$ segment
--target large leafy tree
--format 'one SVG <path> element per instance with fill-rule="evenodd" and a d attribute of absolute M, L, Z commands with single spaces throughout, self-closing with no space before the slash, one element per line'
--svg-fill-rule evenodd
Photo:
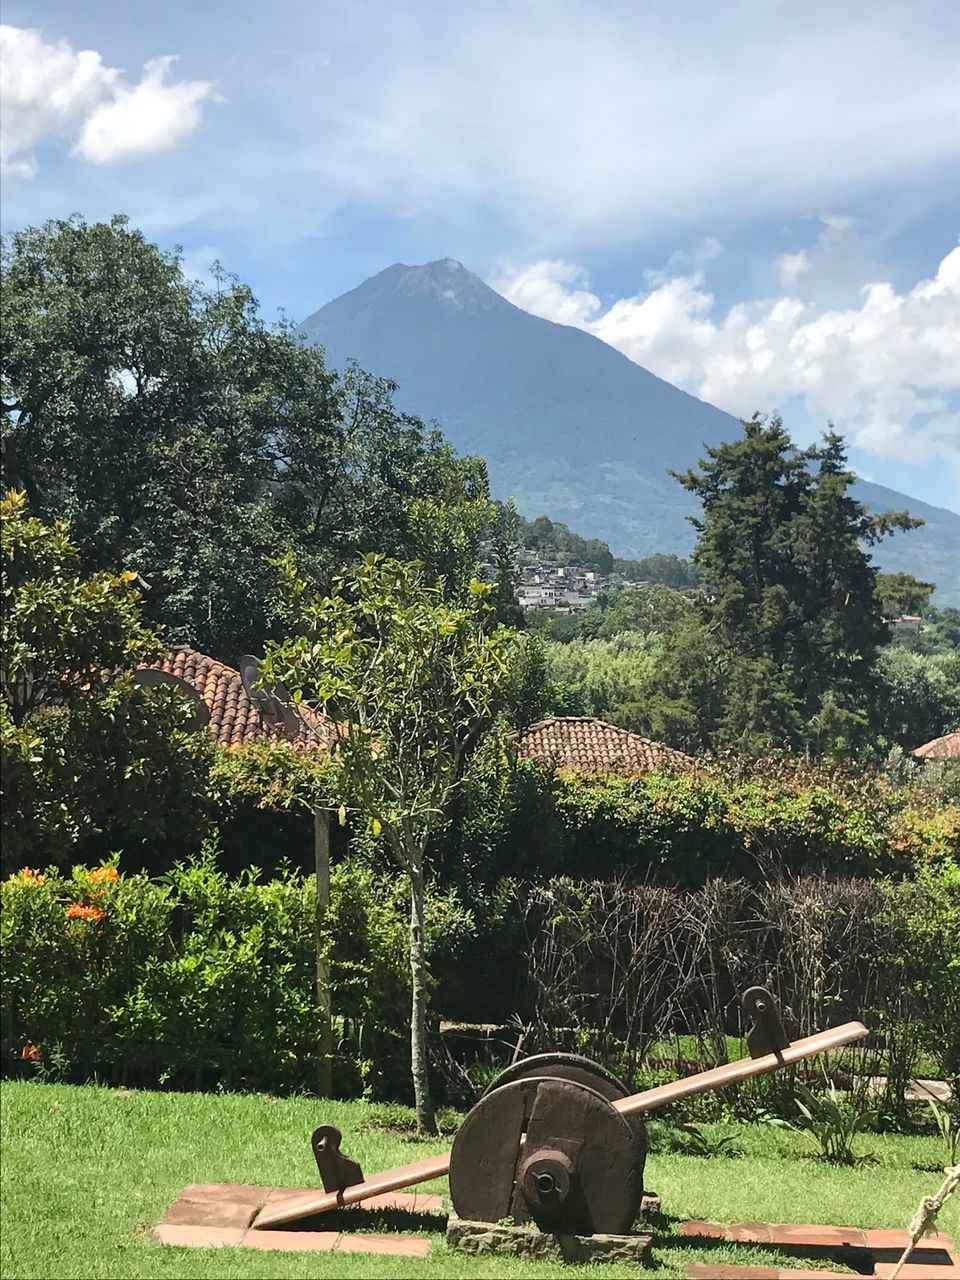
<path fill-rule="evenodd" d="M 489 511 L 483 462 L 456 457 L 439 432 L 394 407 L 392 384 L 349 367 L 341 377 L 326 369 L 321 351 L 304 345 L 291 325 L 266 325 L 249 289 L 221 272 L 209 289 L 185 278 L 177 255 L 163 253 L 119 216 L 109 222 L 57 221 L 16 233 L 4 244 L 2 292 L 4 347 L 2 374 L 3 462 L 7 483 L 26 491 L 38 517 L 70 519 L 83 570 L 134 569 L 142 576 L 144 618 L 164 625 L 170 639 L 190 641 L 227 658 L 260 647 L 278 625 L 274 558 L 291 548 L 313 584 L 323 587 L 340 567 L 370 549 L 425 559 L 446 580 L 469 576 Z M 450 511 L 449 538 L 436 533 Z"/>
<path fill-rule="evenodd" d="M 710 449 L 698 468 L 677 477 L 702 502 L 703 516 L 692 521 L 700 535 L 693 559 L 703 578 L 705 621 L 731 658 L 724 691 L 726 705 L 719 732 L 725 741 L 750 748 L 771 740 L 816 750 L 849 747 L 865 727 L 871 668 L 888 635 L 876 589 L 876 573 L 867 549 L 894 529 L 909 529 L 920 523 L 904 512 L 871 513 L 849 493 L 854 477 L 848 468 L 842 439 L 831 430 L 819 445 L 797 450 L 778 418 L 757 418 L 745 423 L 741 438 Z"/>
<path fill-rule="evenodd" d="M 352 573 L 335 581 L 332 595 L 311 595 L 291 560 L 286 563 L 287 582 L 300 632 L 267 651 L 266 678 L 283 680 L 295 694 L 337 721 L 338 731 L 331 748 L 339 762 L 338 791 L 366 822 L 371 836 L 382 841 L 410 883 L 411 1063 L 418 1123 L 425 1132 L 436 1132 L 427 1065 L 427 975 L 424 938 L 424 896 L 428 849 L 483 733 L 497 711 L 497 689 L 508 675 L 507 655 L 513 632 L 491 622 L 490 587 L 474 580 L 464 603 L 448 603 L 419 564 L 405 564 L 372 554 Z"/>
<path fill-rule="evenodd" d="M 10 491 L 0 503 L 3 608 L 0 623 L 0 741 L 3 782 L 3 865 L 62 860 L 83 842 L 105 831 L 128 838 L 132 852 L 138 842 L 163 839 L 188 841 L 196 832 L 209 754 L 206 738 L 189 733 L 190 705 L 175 689 L 136 689 L 129 674 L 133 666 L 158 655 L 160 639 L 141 621 L 134 572 L 84 574 L 65 523 L 46 524 L 28 513 L 24 494 Z"/>

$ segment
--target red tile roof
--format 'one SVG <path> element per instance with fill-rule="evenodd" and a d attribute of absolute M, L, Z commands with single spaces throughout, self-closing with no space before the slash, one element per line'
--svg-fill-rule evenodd
<path fill-rule="evenodd" d="M 693 758 L 667 746 L 605 722 L 595 717 L 553 717 L 529 726 L 518 735 L 520 754 L 545 760 L 560 768 L 572 768 L 593 773 L 613 772 L 625 774 L 645 773 L 661 768 L 683 771 L 689 771 L 696 763 Z"/>
<path fill-rule="evenodd" d="M 240 672 L 218 660 L 186 646 L 177 646 L 160 662 L 153 665 L 186 681 L 198 691 L 209 712 L 211 729 L 219 746 L 236 747 L 256 742 L 287 737 L 281 725 L 270 725 L 244 687 Z M 330 736 L 329 721 L 306 709 L 302 709 L 299 714 L 296 736 L 291 739 L 298 747 L 313 748 L 325 746 Z"/>
<path fill-rule="evenodd" d="M 914 757 L 924 760 L 940 760 L 960 758 L 960 732 L 952 732 L 924 744 L 913 751 Z"/>

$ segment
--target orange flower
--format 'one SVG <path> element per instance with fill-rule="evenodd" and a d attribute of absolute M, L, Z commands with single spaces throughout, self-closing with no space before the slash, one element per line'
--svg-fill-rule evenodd
<path fill-rule="evenodd" d="M 36 870 L 28 867 L 23 867 L 19 873 L 22 879 L 30 883 L 40 884 L 45 882 L 48 878 Z"/>
<path fill-rule="evenodd" d="M 118 879 L 118 873 L 114 867 L 110 866 L 101 866 L 90 871 L 90 879 L 96 882 L 111 882 Z"/>
<path fill-rule="evenodd" d="M 65 915 L 67 919 L 79 919 L 97 921 L 103 919 L 104 913 L 100 908 L 93 906 L 82 905 L 78 903 L 72 903 L 66 908 Z"/>

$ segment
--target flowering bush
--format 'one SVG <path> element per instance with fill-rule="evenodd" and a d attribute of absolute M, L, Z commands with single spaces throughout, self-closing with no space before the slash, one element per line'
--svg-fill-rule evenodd
<path fill-rule="evenodd" d="M 200 858 L 177 866 L 160 881 L 122 873 L 113 861 L 91 869 L 76 867 L 68 874 L 24 868 L 0 884 L 0 965 L 3 974 L 0 1031 L 5 1056 L 36 1061 L 55 1057 L 71 1080 L 97 1078 L 125 1084 L 281 1090 L 312 1087 L 317 1075 L 316 908 L 313 878 L 289 873 L 263 883 L 253 871 L 232 879 L 216 867 L 216 846 L 209 842 Z M 402 885 L 379 881 L 367 865 L 346 863 L 334 868 L 325 943 L 331 958 L 333 1015 L 342 1021 L 343 1056 L 337 1067 L 344 1086 L 376 1093 L 394 1089 L 409 1071 L 403 1026 L 409 1001 L 406 956 L 407 921 Z M 471 928 L 471 922 L 451 895 L 431 899 L 427 942 L 437 953 Z"/>

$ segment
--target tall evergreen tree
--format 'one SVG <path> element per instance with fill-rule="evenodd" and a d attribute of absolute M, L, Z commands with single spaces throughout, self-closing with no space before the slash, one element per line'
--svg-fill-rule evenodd
<path fill-rule="evenodd" d="M 819 445 L 797 450 L 778 417 L 767 420 L 757 417 L 745 423 L 742 437 L 709 450 L 699 467 L 676 477 L 703 502 L 703 517 L 691 519 L 700 536 L 693 558 L 703 577 L 705 619 L 730 658 L 720 737 L 735 746 L 756 747 L 770 740 L 817 751 L 850 745 L 865 725 L 871 672 L 878 650 L 889 639 L 876 591 L 876 572 L 867 549 L 888 533 L 922 524 L 903 511 L 873 515 L 848 492 L 855 476 L 848 470 L 842 438 L 830 430 Z"/>

